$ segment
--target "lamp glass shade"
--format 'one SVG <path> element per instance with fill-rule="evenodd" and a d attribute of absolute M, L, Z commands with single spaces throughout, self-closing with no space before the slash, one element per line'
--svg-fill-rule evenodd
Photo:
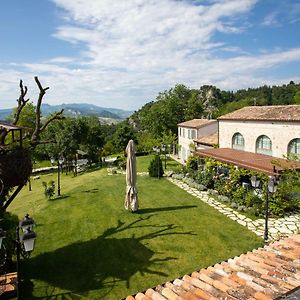
<path fill-rule="evenodd" d="M 58 161 L 60 165 L 63 164 L 64 160 L 63 156 L 62 158 L 61 156 Z"/>
<path fill-rule="evenodd" d="M 259 178 L 258 180 L 256 176 L 252 176 L 250 180 L 251 180 L 251 183 L 252 187 L 257 188 L 260 186 L 260 182 Z"/>
<path fill-rule="evenodd" d="M 21 240 L 24 245 L 25 251 L 28 252 L 33 250 L 34 248 L 34 247 L 36 236 L 35 232 L 34 232 L 29 229 L 24 233 L 24 234 L 21 239 Z"/>
<path fill-rule="evenodd" d="M 275 179 L 270 179 L 270 180 L 267 185 L 268 191 L 271 193 L 275 193 L 277 189 L 277 185 L 275 181 L 273 180 Z"/>
<path fill-rule="evenodd" d="M 23 242 L 26 253 L 27 252 L 33 251 L 35 242 L 35 238 L 31 238 L 33 239 L 24 240 Z"/>
<path fill-rule="evenodd" d="M 5 231 L 1 228 L 0 229 L 0 250 L 2 246 L 2 243 L 3 239 L 7 236 L 6 235 Z"/>
<path fill-rule="evenodd" d="M 50 160 L 51 164 L 54 164 L 55 162 L 55 158 L 51 157 Z"/>

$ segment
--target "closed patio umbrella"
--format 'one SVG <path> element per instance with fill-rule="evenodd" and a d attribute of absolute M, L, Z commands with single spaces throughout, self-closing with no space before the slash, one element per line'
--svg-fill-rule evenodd
<path fill-rule="evenodd" d="M 130 140 L 126 148 L 127 159 L 126 170 L 126 190 L 125 203 L 125 207 L 127 210 L 136 211 L 138 210 L 138 199 L 136 185 L 136 179 L 137 175 L 136 170 L 136 163 L 135 148 L 134 141 Z"/>

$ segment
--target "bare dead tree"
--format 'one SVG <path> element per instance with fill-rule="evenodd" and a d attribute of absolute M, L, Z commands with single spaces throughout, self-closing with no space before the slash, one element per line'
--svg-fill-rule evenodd
<path fill-rule="evenodd" d="M 30 176 L 32 166 L 30 154 L 28 157 L 24 154 L 24 161 L 27 160 L 27 164 L 23 163 L 26 167 L 27 172 L 23 173 L 17 168 L 18 174 L 20 173 L 25 174 L 18 183 L 13 183 L 6 178 L 10 177 L 5 175 L 11 175 L 11 178 L 14 178 L 14 173 L 10 174 L 9 172 L 13 172 L 11 166 L 7 169 L 5 162 L 7 162 L 8 158 L 4 151 L 2 158 L 3 162 L 0 163 L 0 174 L 7 179 L 6 184 L 4 179 L 4 186 L 3 191 L 0 195 L 0 216 L 2 212 L 3 213 L 21 190 Z M 41 141 L 40 138 L 41 133 L 46 129 L 49 124 L 55 120 L 60 120 L 64 118 L 62 110 L 53 114 L 43 123 L 41 121 L 41 105 L 45 94 L 49 87 L 44 88 L 40 82 L 37 76 L 34 78 L 37 85 L 39 89 L 39 94 L 35 111 L 35 126 L 31 134 L 25 136 L 30 139 L 30 146 L 29 148 L 33 149 L 39 144 L 49 143 L 54 141 Z M 29 98 L 26 99 L 26 95 L 28 90 L 26 85 L 25 87 L 22 82 L 24 81 L 20 80 L 20 95 L 17 100 L 18 104 L 16 111 L 13 117 L 12 125 L 17 125 L 18 122 L 23 109 L 29 101 Z M 3 129 L 0 133 L 0 146 L 5 145 L 5 139 L 9 131 Z M 19 163 L 21 164 L 17 166 L 21 168 L 22 163 L 19 158 L 16 157 L 15 154 L 11 154 L 11 164 Z M 18 186 L 13 193 L 9 197 L 9 189 L 16 186 Z M 20 140 L 23 138 L 20 133 Z"/>
<path fill-rule="evenodd" d="M 40 91 L 36 107 L 36 113 L 35 128 L 31 137 L 31 145 L 34 149 L 40 142 L 40 135 L 52 121 L 56 120 L 63 119 L 63 109 L 59 112 L 54 113 L 51 117 L 50 116 L 43 126 L 41 123 L 41 106 L 43 98 L 49 88 L 50 87 L 43 88 L 37 76 L 34 79 L 38 86 Z"/>
<path fill-rule="evenodd" d="M 14 115 L 14 118 L 12 124 L 15 125 L 16 125 L 19 119 L 21 112 L 25 106 L 26 104 L 29 100 L 29 98 L 25 100 L 25 95 L 26 97 L 27 91 L 28 91 L 27 86 L 23 86 L 23 82 L 24 81 L 20 80 L 20 85 L 19 83 L 20 91 L 20 95 L 18 99 L 17 98 L 18 105 L 16 111 Z"/>

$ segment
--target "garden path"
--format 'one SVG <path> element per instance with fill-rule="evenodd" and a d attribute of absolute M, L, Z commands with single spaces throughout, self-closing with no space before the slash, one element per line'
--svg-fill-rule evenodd
<path fill-rule="evenodd" d="M 219 202 L 213 198 L 209 196 L 208 191 L 200 191 L 179 180 L 169 177 L 167 177 L 168 180 L 182 189 L 196 197 L 214 208 L 231 219 L 237 222 L 241 225 L 246 227 L 262 238 L 264 235 L 264 229 L 265 219 L 258 219 L 254 221 L 250 219 L 231 208 Z M 269 241 L 275 240 L 288 235 L 298 233 L 300 232 L 300 212 L 295 212 L 297 213 L 286 215 L 285 217 L 277 219 L 271 218 L 268 219 L 269 229 Z"/>

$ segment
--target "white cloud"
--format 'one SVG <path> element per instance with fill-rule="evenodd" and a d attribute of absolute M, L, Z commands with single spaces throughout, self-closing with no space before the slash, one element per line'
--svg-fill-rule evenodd
<path fill-rule="evenodd" d="M 15 91 L 14 95 L 18 95 L 18 79 L 22 77 L 32 83 L 31 87 L 36 90 L 33 80 L 33 74 L 38 74 L 43 83 L 51 87 L 44 101 L 51 103 L 72 102 L 92 102 L 101 106 L 118 107 L 126 109 L 135 109 L 154 99 L 158 92 L 171 87 L 178 83 L 183 83 L 191 87 L 199 87 L 203 84 L 211 83 L 225 89 L 232 89 L 246 87 L 255 83 L 264 84 L 263 79 L 255 75 L 257 71 L 287 62 L 300 60 L 300 48 L 257 55 L 251 55 L 245 50 L 232 45 L 227 45 L 220 41 L 216 42 L 213 38 L 216 32 L 241 34 L 246 29 L 240 18 L 252 11 L 257 0 L 223 0 L 206 2 L 186 1 L 164 0 L 130 0 L 122 1 L 100 0 L 53 0 L 55 4 L 64 10 L 64 22 L 53 35 L 57 38 L 78 45 L 81 50 L 76 57 L 49 57 L 48 61 L 25 63 L 20 66 L 9 65 L 4 72 L 9 73 L 10 81 L 5 81 L 6 88 L 0 87 L 0 94 L 7 97 Z M 231 58 L 220 58 L 216 56 L 217 51 L 231 52 Z"/>
<path fill-rule="evenodd" d="M 280 26 L 280 23 L 278 19 L 279 15 L 278 17 L 278 12 L 276 11 L 274 11 L 265 16 L 262 22 L 262 25 L 268 27 Z"/>

